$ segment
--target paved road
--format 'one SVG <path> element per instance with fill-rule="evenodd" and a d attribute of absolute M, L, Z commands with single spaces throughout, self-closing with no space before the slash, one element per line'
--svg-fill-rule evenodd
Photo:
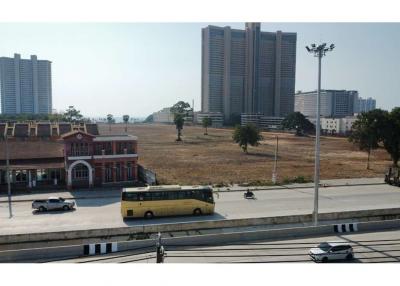
<path fill-rule="evenodd" d="M 350 263 L 371 263 L 400 262 L 400 230 L 395 230 L 391 231 L 336 235 L 297 239 L 292 240 L 264 241 L 260 241 L 251 243 L 226 245 L 222 246 L 186 248 L 178 247 L 166 247 L 166 252 L 165 263 L 249 263 L 308 262 L 312 262 L 308 255 L 308 250 L 319 243 L 325 241 L 336 241 L 341 240 L 349 242 L 353 246 L 355 257 Z M 56 262 L 85 263 L 95 262 L 98 263 L 155 263 L 155 251 L 151 249 L 144 249 L 135 251 L 99 256 L 88 257 L 58 261 Z"/>
<path fill-rule="evenodd" d="M 213 216 L 191 217 L 157 218 L 149 221 L 141 219 L 123 221 L 120 215 L 120 203 L 119 198 L 76 199 L 77 207 L 75 211 L 61 211 L 41 213 L 32 213 L 30 202 L 18 202 L 13 204 L 13 210 L 14 216 L 9 220 L 8 215 L 8 205 L 3 203 L 0 204 L 0 234 L 10 234 L 44 232 L 85 229 L 107 228 L 159 223 L 183 222 L 203 220 L 209 220 L 260 217 L 311 213 L 313 208 L 313 188 L 294 189 L 288 189 L 257 191 L 255 200 L 244 200 L 242 192 L 225 192 L 216 197 L 216 212 Z M 393 208 L 400 207 L 400 188 L 382 184 L 384 185 L 377 185 L 334 187 L 322 188 L 320 192 L 320 212 L 326 212 L 383 208 Z"/>

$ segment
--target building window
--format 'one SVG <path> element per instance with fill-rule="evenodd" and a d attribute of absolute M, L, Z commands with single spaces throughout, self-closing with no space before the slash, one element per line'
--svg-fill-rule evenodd
<path fill-rule="evenodd" d="M 46 181 L 50 179 L 48 174 L 48 170 L 46 169 L 41 169 L 37 170 L 37 176 L 36 174 L 37 181 Z"/>
<path fill-rule="evenodd" d="M 50 172 L 50 177 L 53 181 L 55 179 L 60 180 L 61 176 L 61 170 L 59 169 L 51 169 Z"/>
<path fill-rule="evenodd" d="M 106 164 L 105 175 L 105 181 L 107 182 L 111 182 L 113 180 L 112 177 L 112 165 L 108 164 L 107 166 Z"/>
<path fill-rule="evenodd" d="M 88 167 L 82 164 L 79 164 L 73 168 L 73 178 L 78 180 L 87 179 L 89 176 L 89 172 Z"/>
<path fill-rule="evenodd" d="M 120 163 L 116 163 L 116 181 L 121 181 L 121 172 L 122 174 L 121 169 L 121 165 Z"/>
<path fill-rule="evenodd" d="M 89 144 L 85 142 L 80 142 L 78 143 L 71 143 L 71 156 L 88 156 L 89 154 Z"/>
<path fill-rule="evenodd" d="M 15 182 L 26 182 L 27 180 L 27 174 L 26 170 L 18 170 L 17 172 L 16 170 L 15 177 Z"/>
<path fill-rule="evenodd" d="M 111 155 L 112 153 L 112 146 L 111 142 L 106 142 L 104 143 L 97 143 L 95 146 L 95 155 L 102 155 L 102 150 L 106 151 L 105 152 L 105 155 Z"/>
<path fill-rule="evenodd" d="M 133 174 L 132 169 L 132 165 L 129 161 L 129 163 L 127 163 L 127 178 L 128 180 L 132 180 L 133 179 L 132 172 Z"/>

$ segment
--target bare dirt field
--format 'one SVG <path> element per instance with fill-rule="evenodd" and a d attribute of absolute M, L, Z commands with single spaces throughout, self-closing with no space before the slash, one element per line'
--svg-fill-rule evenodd
<path fill-rule="evenodd" d="M 176 142 L 176 130 L 174 125 L 150 124 L 128 124 L 128 133 L 138 137 L 138 143 L 139 163 L 157 173 L 157 178 L 161 184 L 218 184 L 247 183 L 253 184 L 261 182 L 266 183 L 271 181 L 274 160 L 275 136 L 279 136 L 278 169 L 278 181 L 282 182 L 301 176 L 308 180 L 312 180 L 314 172 L 314 137 L 297 137 L 292 134 L 286 133 L 262 132 L 264 139 L 258 147 L 249 147 L 249 154 L 245 154 L 232 139 L 233 129 L 219 129 L 209 128 L 208 135 L 204 135 L 204 128 L 195 126 L 185 126 L 183 130 L 183 142 Z M 372 177 L 384 177 L 384 172 L 391 162 L 389 156 L 384 149 L 373 151 L 371 155 L 371 170 L 366 170 L 367 154 L 360 151 L 345 138 L 331 137 L 321 137 L 321 179 Z M 108 124 L 99 125 L 100 134 L 125 134 L 124 124 L 112 124 L 110 132 Z"/>

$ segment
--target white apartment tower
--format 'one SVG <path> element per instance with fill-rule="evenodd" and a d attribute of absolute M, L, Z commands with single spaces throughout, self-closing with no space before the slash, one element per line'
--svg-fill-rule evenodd
<path fill-rule="evenodd" d="M 32 55 L 30 59 L 21 59 L 20 54 L 15 54 L 14 58 L 0 57 L 0 83 L 1 105 L 1 112 L 4 114 L 21 114 L 19 113 L 50 114 L 52 111 L 52 95 L 51 72 L 51 62 L 46 60 L 38 60 L 36 55 Z"/>
<path fill-rule="evenodd" d="M 275 33 L 267 32 L 261 32 L 260 23 L 246 23 L 245 30 L 232 29 L 228 26 L 224 27 L 210 26 L 202 29 L 202 113 L 221 112 L 224 116 L 224 120 L 229 120 L 232 114 L 258 114 L 278 117 L 286 115 L 294 111 L 294 100 L 297 33 L 284 33 L 280 31 Z"/>
<path fill-rule="evenodd" d="M 358 91 L 352 90 L 321 90 L 320 99 L 320 115 L 323 117 L 330 117 L 339 118 L 349 116 L 353 116 L 357 111 Z M 294 110 L 297 112 L 301 112 L 304 116 L 312 118 L 316 118 L 317 108 L 317 91 L 312 91 L 308 92 L 299 92 L 295 94 L 295 106 Z"/>

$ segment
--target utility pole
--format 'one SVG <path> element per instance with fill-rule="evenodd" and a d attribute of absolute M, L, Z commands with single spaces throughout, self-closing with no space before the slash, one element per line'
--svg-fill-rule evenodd
<path fill-rule="evenodd" d="M 318 219 L 319 187 L 320 165 L 320 104 L 321 79 L 321 63 L 322 57 L 326 55 L 326 52 L 333 50 L 335 46 L 332 43 L 328 48 L 326 43 L 324 43 L 318 46 L 314 44 L 311 45 L 311 48 L 306 46 L 307 51 L 314 54 L 315 57 L 318 57 L 318 81 L 317 100 L 316 105 L 317 103 L 316 120 L 316 130 L 315 153 L 315 159 L 314 182 L 314 200 L 313 221 L 315 226 L 319 225 L 318 224 Z"/>
<path fill-rule="evenodd" d="M 276 184 L 277 180 L 277 162 L 278 146 L 278 136 L 276 136 L 276 142 L 275 151 L 274 166 L 273 170 L 272 179 L 273 184 Z"/>
<path fill-rule="evenodd" d="M 164 247 L 162 246 L 161 239 L 161 235 L 160 231 L 157 235 L 156 242 L 156 263 L 163 263 L 164 261 Z"/>
<path fill-rule="evenodd" d="M 12 212 L 11 193 L 11 188 L 10 175 L 9 156 L 8 138 L 8 134 L 5 135 L 6 154 L 6 172 L 8 191 L 8 198 L 9 214 L 9 218 L 12 218 Z"/>

